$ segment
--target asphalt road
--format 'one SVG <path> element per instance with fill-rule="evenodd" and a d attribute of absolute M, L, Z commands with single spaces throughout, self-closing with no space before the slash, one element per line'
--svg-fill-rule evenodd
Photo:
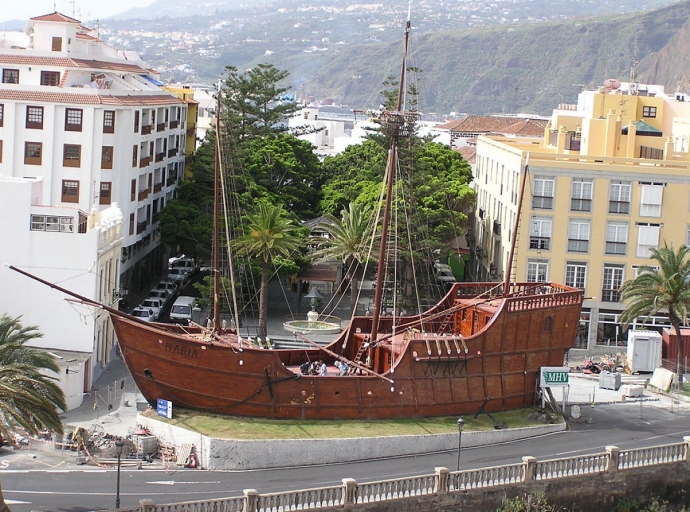
<path fill-rule="evenodd" d="M 123 469 L 121 475 L 121 508 L 138 506 L 140 499 L 148 498 L 159 504 L 195 500 L 202 500 L 241 495 L 244 489 L 252 488 L 262 492 L 272 492 L 337 485 L 347 477 L 363 482 L 434 473 L 434 467 L 442 466 L 455 470 L 457 462 L 457 451 L 317 467 L 298 467 L 270 470 L 215 472 L 188 469 L 180 470 Z M 680 442 L 685 435 L 689 435 L 690 404 L 673 404 L 665 399 L 640 403 L 627 402 L 583 407 L 582 416 L 578 421 L 570 420 L 570 431 L 510 443 L 461 450 L 461 469 L 486 467 L 518 462 L 527 454 L 542 460 L 604 451 L 608 444 L 624 449 Z M 14 512 L 47 511 L 81 511 L 115 509 L 116 471 L 67 464 L 67 459 L 73 460 L 74 454 L 66 454 L 62 460 L 57 450 L 51 457 L 28 459 L 22 451 L 14 452 L 4 449 L 0 454 L 0 476 L 4 495 Z"/>

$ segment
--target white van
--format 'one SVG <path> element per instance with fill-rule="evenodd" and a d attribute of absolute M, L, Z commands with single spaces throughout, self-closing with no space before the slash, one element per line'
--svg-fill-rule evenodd
<path fill-rule="evenodd" d="M 188 324 L 192 317 L 192 311 L 195 306 L 196 299 L 194 297 L 186 296 L 180 296 L 175 301 L 169 313 L 170 320 L 176 323 Z"/>

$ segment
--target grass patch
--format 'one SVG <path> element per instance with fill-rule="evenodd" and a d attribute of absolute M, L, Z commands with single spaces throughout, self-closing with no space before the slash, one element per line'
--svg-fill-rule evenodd
<path fill-rule="evenodd" d="M 278 420 L 237 417 L 199 412 L 193 410 L 175 409 L 172 420 L 157 416 L 155 409 L 143 412 L 145 416 L 214 438 L 227 439 L 312 439 L 391 436 L 457 433 L 457 417 L 448 417 L 417 419 L 371 420 Z M 515 428 L 540 425 L 533 408 L 516 410 L 491 414 L 499 424 L 504 423 L 510 428 Z M 483 414 L 475 419 L 473 415 L 464 416 L 465 423 L 463 432 L 494 430 L 494 423 L 487 415 Z M 557 417 L 554 421 L 563 421 Z"/>

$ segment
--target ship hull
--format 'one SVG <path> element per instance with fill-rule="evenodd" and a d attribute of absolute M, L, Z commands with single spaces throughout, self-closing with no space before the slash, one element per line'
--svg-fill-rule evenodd
<path fill-rule="evenodd" d="M 127 316 L 111 315 L 122 355 L 142 394 L 154 406 L 158 398 L 171 401 L 174 406 L 232 415 L 270 418 L 311 419 L 374 419 L 446 416 L 476 413 L 483 405 L 488 412 L 533 405 L 537 377 L 542 366 L 562 366 L 565 352 L 571 347 L 576 334 L 582 301 L 582 291 L 554 285 L 547 286 L 550 292 L 493 298 L 482 297 L 481 291 L 489 285 L 456 285 L 438 306 L 418 317 L 381 317 L 379 343 L 369 343 L 371 317 L 355 317 L 340 337 L 325 348 L 280 350 L 262 349 L 228 332 L 211 341 L 177 326 L 141 323 Z M 299 368 L 304 362 L 321 360 L 332 369 L 327 375 L 302 375 Z M 333 365 L 336 359 L 350 361 L 350 371 L 340 377 Z"/>

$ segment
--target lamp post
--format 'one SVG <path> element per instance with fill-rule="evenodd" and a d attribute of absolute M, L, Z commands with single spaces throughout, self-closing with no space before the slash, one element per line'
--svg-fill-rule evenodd
<path fill-rule="evenodd" d="M 116 496 L 116 500 L 115 505 L 118 510 L 120 507 L 120 479 L 121 461 L 121 457 L 123 449 L 124 443 L 121 439 L 116 439 L 115 443 L 117 458 L 117 477 Z"/>
<path fill-rule="evenodd" d="M 460 464 L 461 442 L 461 438 L 464 425 L 464 421 L 462 417 L 457 420 L 458 430 L 458 440 L 457 461 L 457 470 L 458 472 L 460 468 Z"/>

